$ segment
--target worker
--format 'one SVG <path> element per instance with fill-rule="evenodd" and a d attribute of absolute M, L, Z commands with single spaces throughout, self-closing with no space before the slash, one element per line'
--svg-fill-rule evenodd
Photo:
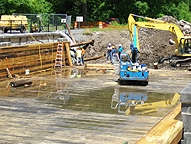
<path fill-rule="evenodd" d="M 111 43 L 108 43 L 107 52 L 108 52 L 107 59 L 108 62 L 109 58 L 110 56 L 110 62 L 112 59 L 112 48 Z"/>
<path fill-rule="evenodd" d="M 84 66 L 84 57 L 85 51 L 83 47 L 84 46 L 80 46 L 82 53 L 82 62 Z"/>
<path fill-rule="evenodd" d="M 116 51 L 115 46 L 112 46 L 112 65 L 114 63 L 116 55 L 118 57 L 116 54 Z"/>
<path fill-rule="evenodd" d="M 80 65 L 82 65 L 82 49 L 81 51 L 80 47 L 78 47 L 76 52 L 77 58 L 77 65 L 79 65 L 79 61 L 80 61 Z"/>
<path fill-rule="evenodd" d="M 122 45 L 120 43 L 119 46 L 118 53 L 119 51 L 118 55 L 119 53 L 119 59 L 120 57 L 120 56 L 123 51 Z"/>

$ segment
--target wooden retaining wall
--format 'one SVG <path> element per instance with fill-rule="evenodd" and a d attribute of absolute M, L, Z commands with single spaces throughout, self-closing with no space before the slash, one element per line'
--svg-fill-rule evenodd
<path fill-rule="evenodd" d="M 0 50 L 0 79 L 5 78 L 7 77 L 7 73 L 6 68 L 9 68 L 12 75 L 13 74 L 20 74 L 18 75 L 24 74 L 26 69 L 29 69 L 31 73 L 32 72 L 45 69 L 50 68 L 54 65 L 54 61 L 56 56 L 57 48 L 58 43 L 57 42 L 53 43 L 38 44 L 28 45 L 17 46 L 1 47 Z M 69 42 L 63 42 L 68 46 L 69 46 Z"/>

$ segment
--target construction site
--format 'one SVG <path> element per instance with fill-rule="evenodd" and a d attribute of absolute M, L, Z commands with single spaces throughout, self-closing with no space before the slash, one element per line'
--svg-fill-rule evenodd
<path fill-rule="evenodd" d="M 24 144 L 28 143 L 37 144 L 90 144 L 131 144 L 176 143 L 187 144 L 191 142 L 190 111 L 191 103 L 190 99 L 191 61 L 191 55 L 189 49 L 185 47 L 177 47 L 178 41 L 185 43 L 182 45 L 188 45 L 191 39 L 187 38 L 191 32 L 191 24 L 185 21 L 179 21 L 172 17 L 166 16 L 156 20 L 149 18 L 144 18 L 149 22 L 136 22 L 132 17 L 137 15 L 132 15 L 129 19 L 129 26 L 120 31 L 118 27 L 110 26 L 104 31 L 98 31 L 92 32 L 91 29 L 81 29 L 76 28 L 71 30 L 67 23 L 63 30 L 34 32 L 19 32 L 1 31 L 0 38 L 0 51 L 1 55 L 0 60 L 0 127 L 0 143 L 13 144 Z M 118 53 L 119 44 L 123 46 L 123 51 L 119 60 L 115 59 L 112 63 L 107 59 L 108 50 L 107 52 L 108 43 L 115 47 Z M 71 51 L 75 52 L 81 45 L 85 51 L 84 60 L 86 64 L 76 65 L 77 61 L 73 62 Z M 180 30 L 181 37 L 177 36 L 177 29 Z M 124 60 L 123 56 L 127 56 L 128 60 Z M 174 59 L 177 53 L 179 59 Z M 131 79 L 132 74 L 137 75 Z M 140 82 L 146 82 L 143 86 Z"/>

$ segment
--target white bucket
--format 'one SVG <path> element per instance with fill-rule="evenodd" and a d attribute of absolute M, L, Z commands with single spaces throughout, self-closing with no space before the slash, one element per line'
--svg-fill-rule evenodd
<path fill-rule="evenodd" d="M 136 70 L 136 65 L 132 65 L 132 70 Z"/>
<path fill-rule="evenodd" d="M 27 68 L 25 71 L 25 74 L 29 74 L 30 72 L 29 68 L 28 70 Z"/>

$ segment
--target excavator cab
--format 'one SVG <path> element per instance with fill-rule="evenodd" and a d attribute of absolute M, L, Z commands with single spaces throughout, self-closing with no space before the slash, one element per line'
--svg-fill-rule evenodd
<path fill-rule="evenodd" d="M 179 48 L 179 54 L 191 54 L 191 38 L 187 37 L 189 38 L 185 37 L 180 39 Z"/>

